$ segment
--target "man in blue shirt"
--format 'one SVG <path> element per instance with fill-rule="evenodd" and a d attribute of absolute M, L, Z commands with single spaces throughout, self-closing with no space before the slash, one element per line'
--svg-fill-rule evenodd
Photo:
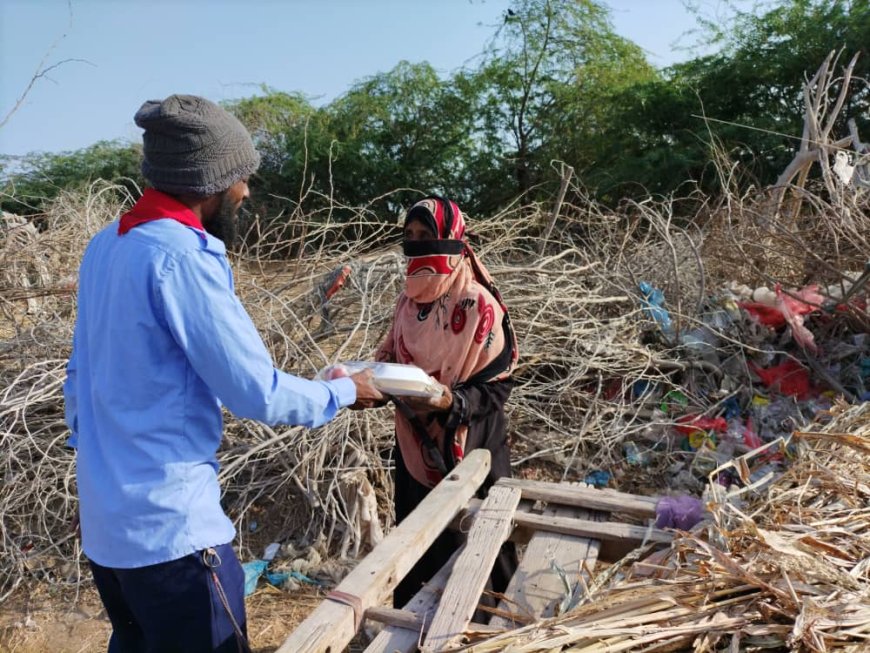
<path fill-rule="evenodd" d="M 230 544 L 236 531 L 221 508 L 216 453 L 222 437 L 222 404 L 239 417 L 267 422 L 317 427 L 331 420 L 342 407 L 381 399 L 368 373 L 328 382 L 309 381 L 278 371 L 252 322 L 236 296 L 225 247 L 235 234 L 236 212 L 248 193 L 247 179 L 258 167 L 259 157 L 245 128 L 230 114 L 202 97 L 175 95 L 163 101 L 146 101 L 134 118 L 144 132 L 143 174 L 152 185 L 130 211 L 98 233 L 87 247 L 80 269 L 77 321 L 64 391 L 71 446 L 76 447 L 82 545 L 113 627 L 109 652 L 234 651 L 246 649 L 242 570 Z"/>

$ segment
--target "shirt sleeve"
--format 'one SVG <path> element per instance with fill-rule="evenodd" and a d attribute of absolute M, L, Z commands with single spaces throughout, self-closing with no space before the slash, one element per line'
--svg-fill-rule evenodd
<path fill-rule="evenodd" d="M 65 420 L 70 430 L 70 436 L 67 441 L 67 446 L 76 449 L 78 444 L 78 422 L 77 381 L 78 327 L 77 325 L 74 332 L 72 352 L 66 367 L 66 379 L 63 385 L 64 404 Z"/>
<path fill-rule="evenodd" d="M 248 314 L 233 291 L 231 271 L 225 257 L 203 250 L 186 254 L 164 273 L 159 282 L 159 294 L 168 327 L 195 371 L 222 403 L 237 417 L 254 419 L 270 424 L 282 423 L 315 427 L 330 421 L 340 409 L 357 401 L 354 382 L 347 378 L 326 382 L 306 380 L 283 372 L 274 367 L 272 359 Z"/>

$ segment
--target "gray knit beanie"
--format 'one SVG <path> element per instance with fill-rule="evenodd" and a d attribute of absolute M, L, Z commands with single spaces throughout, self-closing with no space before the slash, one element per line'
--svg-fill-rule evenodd
<path fill-rule="evenodd" d="M 144 154 L 142 174 L 156 189 L 172 194 L 213 195 L 224 191 L 240 180 L 252 174 L 259 167 L 260 157 L 254 147 L 249 133 L 237 118 L 211 101 L 197 96 L 185 95 L 173 95 L 162 101 L 153 100 L 145 102 L 134 117 L 135 123 L 143 129 Z"/>

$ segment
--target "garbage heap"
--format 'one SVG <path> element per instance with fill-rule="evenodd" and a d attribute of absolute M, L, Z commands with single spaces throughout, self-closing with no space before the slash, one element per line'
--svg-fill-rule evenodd
<path fill-rule="evenodd" d="M 853 280 L 825 288 L 813 284 L 801 288 L 753 287 L 731 282 L 709 296 L 695 319 L 683 319 L 681 326 L 668 309 L 667 296 L 658 288 L 642 280 L 638 286 L 643 313 L 650 325 L 643 337 L 650 346 L 665 350 L 682 363 L 666 383 L 637 379 L 628 387 L 619 379 L 611 379 L 606 398 L 632 403 L 630 418 L 647 419 L 648 425 L 636 437 L 624 442 L 625 469 L 658 465 L 667 473 L 667 485 L 673 490 L 699 493 L 710 480 L 727 487 L 740 482 L 733 469 L 721 469 L 736 457 L 760 449 L 759 455 L 751 457 L 750 482 L 781 474 L 794 453 L 786 443 L 792 434 L 814 420 L 822 419 L 838 398 L 852 404 L 870 400 L 870 337 L 868 333 L 867 292 L 870 262 L 866 269 L 848 276 Z M 610 470 L 592 470 L 585 480 L 598 487 L 612 482 Z"/>

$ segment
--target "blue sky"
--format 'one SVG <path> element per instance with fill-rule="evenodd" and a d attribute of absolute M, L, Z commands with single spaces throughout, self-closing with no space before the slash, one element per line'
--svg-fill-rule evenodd
<path fill-rule="evenodd" d="M 199 94 L 217 101 L 253 95 L 262 83 L 280 90 L 302 92 L 317 102 L 328 102 L 362 77 L 390 69 L 401 60 L 428 61 L 444 74 L 464 65 L 479 53 L 509 4 L 507 0 L 4 0 L 0 4 L 0 121 L 11 110 L 45 57 L 44 66 L 70 59 L 37 81 L 21 106 L 0 131 L 0 154 L 20 155 L 32 151 L 57 151 L 81 148 L 102 139 L 138 139 L 140 135 L 131 118 L 142 101 L 179 92 Z M 609 0 L 615 30 L 645 48 L 653 65 L 664 66 L 689 55 L 672 47 L 696 23 L 681 0 Z M 705 0 L 707 14 L 721 10 L 718 0 Z"/>

